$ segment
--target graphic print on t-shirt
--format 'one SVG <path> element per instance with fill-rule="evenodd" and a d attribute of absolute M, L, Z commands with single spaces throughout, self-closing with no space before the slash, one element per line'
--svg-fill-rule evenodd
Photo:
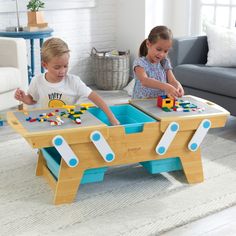
<path fill-rule="evenodd" d="M 61 100 L 62 94 L 63 93 L 57 93 L 56 92 L 48 94 L 49 101 L 48 103 L 48 107 L 50 108 L 63 107 L 61 106 L 66 105 L 64 101 Z"/>

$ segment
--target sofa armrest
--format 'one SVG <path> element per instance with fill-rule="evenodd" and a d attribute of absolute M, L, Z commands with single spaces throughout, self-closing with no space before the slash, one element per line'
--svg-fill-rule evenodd
<path fill-rule="evenodd" d="M 0 37 L 0 67 L 13 67 L 19 69 L 21 76 L 21 88 L 26 91 L 26 90 L 28 86 L 28 81 L 27 54 L 27 50 L 26 41 L 22 38 L 16 38 Z"/>
<path fill-rule="evenodd" d="M 207 61 L 208 45 L 206 36 L 198 36 L 196 37 L 187 37 L 175 38 L 173 41 L 173 46 L 169 53 L 169 57 L 172 64 L 173 68 L 179 65 L 184 64 L 205 64 Z"/>

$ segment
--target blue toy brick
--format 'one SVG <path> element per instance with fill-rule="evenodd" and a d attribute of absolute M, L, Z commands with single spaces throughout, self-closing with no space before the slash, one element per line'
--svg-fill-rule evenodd
<path fill-rule="evenodd" d="M 0 119 L 0 126 L 3 126 L 3 120 Z"/>
<path fill-rule="evenodd" d="M 179 105 L 183 106 L 188 105 L 191 103 L 188 101 L 181 101 L 180 100 Z"/>
<path fill-rule="evenodd" d="M 46 161 L 47 165 L 48 168 L 55 178 L 56 180 L 58 179 L 60 163 L 61 161 L 61 157 L 57 150 L 53 147 L 48 147 L 50 148 L 45 148 L 41 149 L 43 155 Z M 107 171 L 107 167 L 103 167 L 99 168 L 94 168 L 85 170 L 82 178 L 81 183 L 82 184 L 90 183 L 99 182 L 103 181 L 105 172 Z"/>
<path fill-rule="evenodd" d="M 125 129 L 126 134 L 128 134 L 142 132 L 144 123 L 151 122 L 157 122 L 156 120 L 133 106 L 129 104 L 124 104 L 122 105 L 110 106 L 110 108 L 113 113 L 119 121 L 121 125 L 123 125 Z M 95 107 L 92 107 L 88 109 L 88 113 L 89 112 L 97 118 L 99 119 L 106 124 L 110 126 L 111 125 L 107 117 L 103 111 L 99 108 Z"/>
<path fill-rule="evenodd" d="M 149 173 L 154 174 L 160 173 L 163 172 L 168 172 L 172 171 L 181 170 L 183 169 L 182 166 L 180 159 L 177 157 L 172 157 L 174 158 L 170 158 L 164 159 L 151 161 L 141 162 L 140 163 Z"/>
<path fill-rule="evenodd" d="M 189 108 L 197 108 L 197 105 L 193 104 L 191 104 L 190 103 Z"/>

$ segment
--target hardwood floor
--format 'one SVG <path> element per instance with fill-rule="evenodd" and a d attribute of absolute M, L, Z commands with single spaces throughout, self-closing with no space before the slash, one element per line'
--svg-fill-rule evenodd
<path fill-rule="evenodd" d="M 236 214 L 236 205 L 217 213 L 183 226 L 175 229 L 166 233 L 162 234 L 162 236 L 174 236 L 178 235 L 185 236 L 195 236 L 199 235 L 208 236 L 220 236 L 224 235 L 227 236 L 236 235 L 236 228 L 235 224 Z M 213 129 L 208 132 L 216 134 L 221 137 L 226 139 L 236 141 L 236 117 L 231 116 L 228 121 L 225 128 Z M 107 102 L 108 104 L 123 103 L 127 102 L 130 99 L 124 91 L 97 91 Z M 0 127 L 0 142 L 2 142 L 10 139 L 14 139 L 20 137 L 20 136 L 13 131 L 5 122 L 4 126 Z"/>
<path fill-rule="evenodd" d="M 163 234 L 160 236 L 174 236 L 178 235 L 183 236 L 223 236 L 223 235 L 228 236 L 235 236 L 236 234 L 236 228 L 235 224 L 236 214 L 236 206 L 232 207 L 224 210 L 218 213 L 209 216 L 199 220 L 183 226 L 175 229 L 169 232 Z"/>

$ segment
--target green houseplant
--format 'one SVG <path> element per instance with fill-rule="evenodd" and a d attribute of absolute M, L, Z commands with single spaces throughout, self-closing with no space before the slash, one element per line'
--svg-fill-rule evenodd
<path fill-rule="evenodd" d="M 27 9 L 30 11 L 36 12 L 34 11 L 39 11 L 39 9 L 46 7 L 44 6 L 45 4 L 43 1 L 39 0 L 30 0 L 27 5 Z"/>
<path fill-rule="evenodd" d="M 45 7 L 45 3 L 41 0 L 30 0 L 27 5 L 27 10 L 28 10 L 27 14 L 28 18 L 28 27 L 38 27 L 42 28 L 43 27 L 47 27 L 47 23 L 44 22 L 44 18 L 43 11 L 41 11 L 39 10 Z"/>

